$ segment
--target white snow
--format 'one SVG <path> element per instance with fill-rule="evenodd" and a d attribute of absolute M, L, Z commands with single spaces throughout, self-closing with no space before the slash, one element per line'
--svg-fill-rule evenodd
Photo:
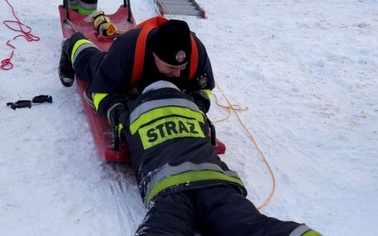
<path fill-rule="evenodd" d="M 220 0 L 197 0 L 206 11 L 207 19 L 184 16 L 171 17 L 186 20 L 206 46 L 211 59 L 218 87 L 213 90 L 221 105 L 227 105 L 227 100 L 238 108 L 249 108 L 245 111 L 237 111 L 240 121 L 234 112 L 227 118 L 227 109 L 217 105 L 214 95 L 209 117 L 216 123 L 218 137 L 227 145 L 227 152 L 221 157 L 231 168 L 239 173 L 249 192 L 248 198 L 258 206 L 264 204 L 274 189 L 273 197 L 260 212 L 281 219 L 303 222 L 326 235 L 375 235 L 377 231 L 378 207 L 378 0 L 298 0 L 294 1 L 274 0 L 261 1 L 243 0 L 230 1 Z M 0 72 L 0 235 L 110 235 L 132 235 L 143 218 L 145 209 L 140 199 L 133 174 L 127 163 L 104 163 L 98 154 L 88 127 L 76 86 L 65 88 L 59 82 L 57 72 L 62 35 L 57 7 L 63 1 L 21 1 L 9 0 L 21 22 L 32 28 L 32 33 L 41 40 L 29 42 L 21 37 L 12 39 L 19 34 L 0 24 L 0 60 L 8 58 L 13 50 L 5 44 L 9 41 L 16 48 L 12 59 L 13 69 Z M 41 94 L 53 96 L 53 103 L 13 110 L 6 106 L 7 102 L 29 99 Z M 150 0 L 130 1 L 136 21 L 140 22 L 156 14 Z M 123 1 L 99 1 L 99 7 L 109 14 L 115 11 Z M 6 1 L 0 1 L 1 21 L 15 19 Z M 263 161 L 264 156 L 275 175 L 275 189 L 267 166 Z M 256 143 L 248 136 L 249 131 Z"/>

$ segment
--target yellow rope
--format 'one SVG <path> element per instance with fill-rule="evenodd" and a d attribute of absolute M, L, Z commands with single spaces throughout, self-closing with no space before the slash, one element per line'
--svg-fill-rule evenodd
<path fill-rule="evenodd" d="M 276 181 L 274 173 L 267 159 L 262 151 L 259 147 L 254 137 L 243 122 L 239 114 L 237 113 L 240 111 L 247 111 L 249 107 L 240 107 L 239 105 L 235 105 L 231 104 L 229 100 L 226 96 L 224 92 L 220 87 L 218 83 L 216 83 L 216 86 L 221 92 L 228 105 L 221 105 L 218 100 L 217 96 L 214 93 L 213 95 L 215 98 L 216 104 L 221 107 L 225 108 L 228 112 L 228 114 L 225 118 L 218 120 L 212 121 L 215 122 L 219 122 L 227 120 L 231 115 L 231 111 L 233 111 L 246 132 L 250 138 L 262 159 L 264 163 L 268 169 L 272 179 L 272 189 L 268 197 L 263 204 L 256 208 L 259 209 L 265 207 L 272 198 L 275 192 L 276 186 Z"/>

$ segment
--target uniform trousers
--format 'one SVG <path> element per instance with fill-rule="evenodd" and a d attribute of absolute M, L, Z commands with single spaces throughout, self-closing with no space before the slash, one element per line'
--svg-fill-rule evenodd
<path fill-rule="evenodd" d="M 225 185 L 200 189 L 189 190 L 162 196 L 152 201 L 147 210 L 147 212 L 135 235 L 144 236 L 148 235 L 161 236 L 173 235 L 176 236 L 192 236 L 197 232 L 204 236 L 282 236 L 288 236 L 294 229 L 301 224 L 289 221 L 283 221 L 261 214 L 254 205 L 253 203 L 243 196 L 234 187 Z"/>

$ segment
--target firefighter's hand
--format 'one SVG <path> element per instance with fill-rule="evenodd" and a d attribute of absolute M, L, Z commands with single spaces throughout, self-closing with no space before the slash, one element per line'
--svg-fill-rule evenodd
<path fill-rule="evenodd" d="M 128 115 L 128 111 L 125 105 L 121 103 L 115 103 L 107 112 L 107 117 L 108 121 L 112 128 L 113 127 L 118 126 L 123 122 L 124 118 Z"/>

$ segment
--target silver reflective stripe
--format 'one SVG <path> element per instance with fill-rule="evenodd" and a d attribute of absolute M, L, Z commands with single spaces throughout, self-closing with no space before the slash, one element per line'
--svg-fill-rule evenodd
<path fill-rule="evenodd" d="M 179 90 L 177 86 L 172 83 L 168 81 L 159 80 L 149 85 L 143 90 L 142 94 L 143 94 L 150 91 L 155 90 L 156 90 L 164 88 L 172 88 L 178 90 Z"/>
<path fill-rule="evenodd" d="M 192 102 L 186 99 L 177 98 L 174 98 L 170 99 L 166 99 L 156 100 L 145 102 L 143 103 L 134 110 L 130 115 L 130 124 L 131 124 L 141 115 L 146 112 L 155 108 L 157 108 L 169 106 L 179 106 L 189 108 L 194 111 L 201 112 L 199 108 Z"/>
<path fill-rule="evenodd" d="M 97 8 L 97 3 L 89 4 L 90 3 L 85 3 L 81 1 L 80 0 L 79 5 L 80 7 L 87 10 L 96 10 Z"/>
<path fill-rule="evenodd" d="M 303 224 L 301 225 L 300 225 L 291 232 L 289 236 L 300 236 L 306 232 L 310 230 L 311 230 L 307 225 Z"/>
<path fill-rule="evenodd" d="M 225 171 L 221 169 L 218 165 L 211 163 L 205 163 L 195 164 L 190 162 L 186 162 L 176 166 L 171 166 L 167 165 L 163 167 L 157 172 L 148 184 L 147 187 L 146 195 L 147 197 L 149 193 L 153 187 L 163 179 L 169 176 L 171 176 L 185 172 L 190 171 L 212 170 L 215 171 L 223 173 L 228 176 L 236 178 L 240 178 L 236 172 L 232 171 Z"/>
<path fill-rule="evenodd" d="M 72 62 L 73 66 L 75 63 L 75 61 L 78 55 L 85 49 L 92 47 L 97 48 L 94 44 L 87 42 L 89 43 L 84 43 L 78 47 L 74 54 Z"/>

